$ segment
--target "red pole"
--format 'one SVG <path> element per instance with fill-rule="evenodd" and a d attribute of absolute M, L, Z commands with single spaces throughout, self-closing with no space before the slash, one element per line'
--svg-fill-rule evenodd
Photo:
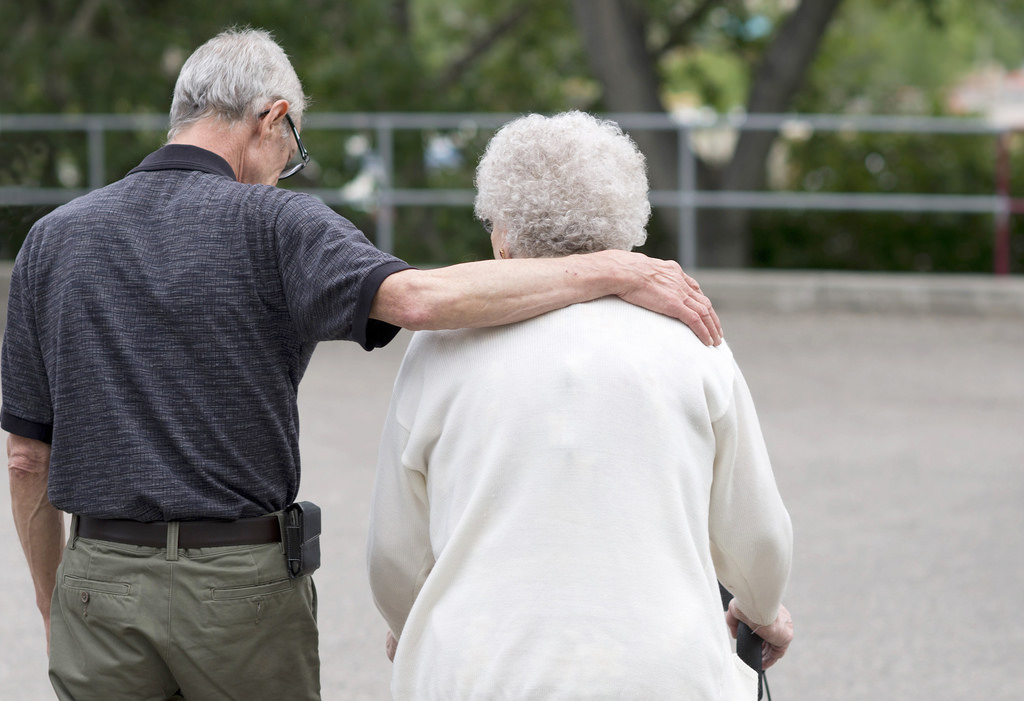
<path fill-rule="evenodd" d="M 996 193 L 1000 200 L 1001 207 L 996 214 L 994 252 L 994 271 L 996 275 L 1008 275 L 1010 271 L 1010 210 L 1011 206 L 1010 191 L 1009 133 L 1001 132 L 997 139 L 996 180 Z"/>

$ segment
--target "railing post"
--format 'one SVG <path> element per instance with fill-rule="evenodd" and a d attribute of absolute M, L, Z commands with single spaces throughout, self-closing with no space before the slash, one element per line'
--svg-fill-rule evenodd
<path fill-rule="evenodd" d="M 105 140 L 104 127 L 102 121 L 95 119 L 89 119 L 87 129 L 88 150 L 89 158 L 89 174 L 88 185 L 90 189 L 97 189 L 105 185 Z"/>
<path fill-rule="evenodd" d="M 678 130 L 678 184 L 679 189 L 678 226 L 678 241 L 677 248 L 680 265 L 686 270 L 694 270 L 697 266 L 697 229 L 695 200 L 696 184 L 696 160 L 690 144 L 690 128 L 680 123 Z"/>
<path fill-rule="evenodd" d="M 382 180 L 378 194 L 377 238 L 376 245 L 383 251 L 390 254 L 394 254 L 394 211 L 393 196 L 394 156 L 393 127 L 390 121 L 382 118 L 378 123 L 376 130 L 382 170 Z"/>
<path fill-rule="evenodd" d="M 996 193 L 999 199 L 999 206 L 995 216 L 995 231 L 993 268 L 996 275 L 1008 275 L 1010 271 L 1010 175 L 1009 152 L 1009 132 L 1003 131 L 998 134 L 996 142 L 997 151 L 996 164 Z"/>

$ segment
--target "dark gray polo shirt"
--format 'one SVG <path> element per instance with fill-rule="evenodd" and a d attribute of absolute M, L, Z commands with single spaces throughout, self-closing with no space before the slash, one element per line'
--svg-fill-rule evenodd
<path fill-rule="evenodd" d="M 2 353 L 2 427 L 11 433 L 52 442 L 48 497 L 55 507 L 70 513 L 151 521 L 251 517 L 282 509 L 296 497 L 300 475 L 297 390 L 317 341 L 352 339 L 368 350 L 390 342 L 398 328 L 368 319 L 373 298 L 384 277 L 410 266 L 376 248 L 349 222 L 309 195 L 272 187 L 238 184 L 228 163 L 211 152 L 185 145 L 169 145 L 150 155 L 124 179 L 61 207 L 35 224 L 15 262 Z"/>

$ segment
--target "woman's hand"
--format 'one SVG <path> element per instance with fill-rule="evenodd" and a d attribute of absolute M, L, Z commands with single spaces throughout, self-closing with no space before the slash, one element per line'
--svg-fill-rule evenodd
<path fill-rule="evenodd" d="M 762 640 L 762 668 L 767 669 L 784 656 L 794 636 L 794 628 L 791 614 L 784 606 L 780 605 L 777 617 L 770 625 L 758 626 L 750 621 L 736 605 L 734 599 L 730 602 L 726 616 L 726 620 L 734 638 L 737 636 L 737 628 L 739 621 L 747 624 Z"/>
<path fill-rule="evenodd" d="M 394 637 L 391 631 L 389 630 L 386 637 L 386 653 L 389 660 L 393 662 L 397 649 L 398 641 Z"/>

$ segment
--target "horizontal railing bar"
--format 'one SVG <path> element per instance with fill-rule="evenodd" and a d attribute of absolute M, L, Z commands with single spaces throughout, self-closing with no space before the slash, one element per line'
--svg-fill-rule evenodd
<path fill-rule="evenodd" d="M 696 191 L 689 193 L 663 190 L 650 192 L 650 201 L 654 207 L 693 207 L 699 209 L 805 210 L 812 211 L 898 211 L 964 213 L 999 213 L 1005 209 L 1014 212 L 1024 211 L 1024 200 L 982 195 L 890 194 L 811 193 L 776 192 Z M 344 195 L 340 189 L 319 188 L 302 190 L 332 206 L 359 205 L 385 206 L 472 206 L 475 192 L 469 189 L 407 189 L 381 190 L 372 198 L 356 198 Z M 51 205 L 63 204 L 87 193 L 88 189 L 0 187 L 0 205 Z"/>
<path fill-rule="evenodd" d="M 654 191 L 649 194 L 653 206 L 690 206 L 700 209 L 785 209 L 849 211 L 895 211 L 981 213 L 997 213 L 1007 206 L 1007 199 L 983 194 L 978 196 L 903 193 L 891 194 L 764 192 L 715 191 L 695 191 L 691 193 L 672 191 Z"/>
<path fill-rule="evenodd" d="M 722 128 L 761 131 L 787 130 L 839 132 L 849 131 L 870 132 L 904 132 L 938 134 L 997 134 L 1011 131 L 1010 127 L 989 120 L 973 118 L 858 115 L 776 114 L 706 114 L 696 112 L 684 115 L 653 113 L 607 113 L 599 116 L 616 121 L 624 128 L 659 130 L 698 130 Z M 395 129 L 445 129 L 476 128 L 495 129 L 522 113 L 311 113 L 304 116 L 304 129 L 372 129 L 380 127 Z M 168 116 L 159 114 L 23 114 L 19 115 L 0 115 L 0 133 L 7 131 L 72 131 L 96 129 L 115 131 L 148 130 L 161 131 L 168 127 Z"/>
<path fill-rule="evenodd" d="M 110 131 L 163 131 L 167 129 L 169 119 L 166 115 L 150 114 L 26 114 L 22 115 L 0 115 L 0 135 L 5 131 L 31 132 L 64 131 L 88 131 L 94 129 Z"/>

